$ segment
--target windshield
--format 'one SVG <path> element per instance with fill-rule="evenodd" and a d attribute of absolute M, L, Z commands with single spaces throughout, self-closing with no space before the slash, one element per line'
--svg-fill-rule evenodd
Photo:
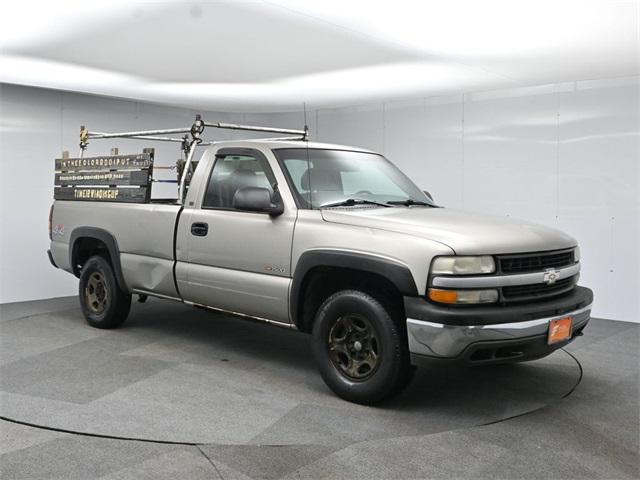
<path fill-rule="evenodd" d="M 358 200 L 383 204 L 399 202 L 404 202 L 433 205 L 432 201 L 407 177 L 389 161 L 379 154 L 339 150 L 295 148 L 274 150 L 290 180 L 300 203 L 307 208 L 319 208 L 348 201 L 351 205 L 365 202 L 352 202 Z"/>

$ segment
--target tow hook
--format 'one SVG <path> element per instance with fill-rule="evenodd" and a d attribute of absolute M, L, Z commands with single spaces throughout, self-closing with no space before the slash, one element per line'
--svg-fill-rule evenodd
<path fill-rule="evenodd" d="M 141 303 L 145 303 L 148 297 L 148 295 L 144 294 L 139 294 L 138 297 L 138 302 Z"/>

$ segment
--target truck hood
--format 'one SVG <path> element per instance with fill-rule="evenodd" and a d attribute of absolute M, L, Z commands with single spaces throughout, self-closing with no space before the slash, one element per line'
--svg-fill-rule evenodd
<path fill-rule="evenodd" d="M 417 236 L 444 244 L 453 249 L 456 254 L 500 254 L 552 250 L 566 248 L 577 245 L 576 240 L 567 234 L 551 228 L 524 221 L 445 208 L 414 207 L 322 209 L 323 219 L 328 222 L 364 227 Z"/>

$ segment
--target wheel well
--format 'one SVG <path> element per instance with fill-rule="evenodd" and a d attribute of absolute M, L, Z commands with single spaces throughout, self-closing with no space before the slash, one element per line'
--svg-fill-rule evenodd
<path fill-rule="evenodd" d="M 90 237 L 81 237 L 76 239 L 73 245 L 73 251 L 71 261 L 73 271 L 76 276 L 80 276 L 82 268 L 88 259 L 95 255 L 99 255 L 103 257 L 113 266 L 113 263 L 107 245 L 102 241 L 98 239 Z"/>
<path fill-rule="evenodd" d="M 339 267 L 325 267 L 321 266 L 314 268 L 307 273 L 302 283 L 298 304 L 297 317 L 295 321 L 300 331 L 307 333 L 311 332 L 316 312 L 327 298 L 338 291 L 352 289 L 362 291 L 371 295 L 389 309 L 393 318 L 404 318 L 404 311 L 403 298 L 398 289 L 394 284 L 382 275 L 355 269 Z"/>

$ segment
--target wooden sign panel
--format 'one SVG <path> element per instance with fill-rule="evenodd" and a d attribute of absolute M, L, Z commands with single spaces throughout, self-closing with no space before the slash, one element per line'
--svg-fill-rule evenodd
<path fill-rule="evenodd" d="M 145 186 L 149 184 L 150 176 L 148 168 L 143 170 L 108 171 L 104 172 L 99 171 L 81 172 L 64 172 L 55 174 L 55 186 L 72 185 L 114 185 Z"/>
<path fill-rule="evenodd" d="M 151 168 L 153 161 L 152 156 L 147 152 L 142 154 L 106 156 L 96 157 L 57 159 L 55 161 L 55 171 L 73 171 L 131 169 L 136 169 Z"/>
<path fill-rule="evenodd" d="M 55 177 L 54 200 L 94 201 L 144 203 L 150 201 L 150 190 L 151 174 L 153 167 L 153 152 L 146 152 L 141 154 L 125 155 L 117 155 L 81 158 L 61 158 L 55 160 Z"/>
<path fill-rule="evenodd" d="M 94 201 L 120 202 L 139 203 L 144 203 L 149 201 L 150 188 L 146 187 L 133 187 L 129 188 L 113 187 L 55 187 L 54 192 L 54 200 Z"/>

